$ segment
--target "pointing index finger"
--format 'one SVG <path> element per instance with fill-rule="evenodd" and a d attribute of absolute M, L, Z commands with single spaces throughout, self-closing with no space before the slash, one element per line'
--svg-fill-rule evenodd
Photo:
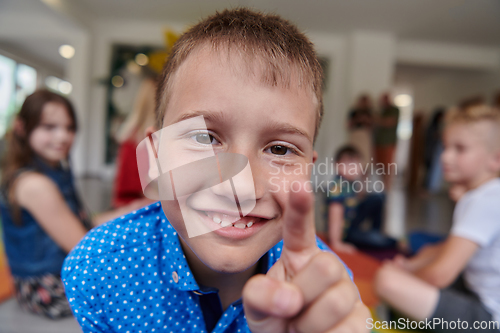
<path fill-rule="evenodd" d="M 286 255 L 288 259 L 292 259 L 294 270 L 299 269 L 310 259 L 310 257 L 320 251 L 316 242 L 314 221 L 313 198 L 307 182 L 303 182 L 299 191 L 289 191 L 289 204 L 284 215 L 283 238 L 284 244 L 283 251 Z"/>

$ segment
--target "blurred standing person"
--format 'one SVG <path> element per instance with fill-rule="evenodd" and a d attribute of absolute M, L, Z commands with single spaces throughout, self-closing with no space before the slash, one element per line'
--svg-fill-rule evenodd
<path fill-rule="evenodd" d="M 69 153 L 74 140 L 77 128 L 76 115 L 70 102 L 64 97 L 45 90 L 39 90 L 26 98 L 14 122 L 13 130 L 8 134 L 7 151 L 4 162 L 0 196 L 0 211 L 2 219 L 5 249 L 14 282 L 16 298 L 23 309 L 55 319 L 72 315 L 60 276 L 62 265 L 67 254 L 85 235 L 89 229 L 140 207 L 144 204 L 138 201 L 119 210 L 107 212 L 90 219 L 80 200 L 74 184 L 73 177 L 69 164 Z"/>
<path fill-rule="evenodd" d="M 495 94 L 493 102 L 493 106 L 498 110 L 500 110 L 500 90 Z"/>
<path fill-rule="evenodd" d="M 127 204 L 134 200 L 144 198 L 139 176 L 136 155 L 136 148 L 140 141 L 145 138 L 145 133 L 147 128 L 154 125 L 155 119 L 155 101 L 156 83 L 153 78 L 147 77 L 143 81 L 137 94 L 133 109 L 118 132 L 116 139 L 120 144 L 116 162 L 117 168 L 112 201 L 113 207 L 117 208 Z"/>
<path fill-rule="evenodd" d="M 481 95 L 473 95 L 468 97 L 464 98 L 459 101 L 458 106 L 460 109 L 464 109 L 475 106 L 484 105 L 486 104 L 486 99 Z"/>
<path fill-rule="evenodd" d="M 437 107 L 434 111 L 430 122 L 426 130 L 425 136 L 424 157 L 425 172 L 424 185 L 425 189 L 432 193 L 436 193 L 440 189 L 442 181 L 442 167 L 440 157 L 443 150 L 442 138 L 442 134 L 444 122 L 445 108 L 443 107 Z"/>
<path fill-rule="evenodd" d="M 375 134 L 375 160 L 377 164 L 381 163 L 384 167 L 384 173 L 383 180 L 387 188 L 389 184 L 388 182 L 390 177 L 398 171 L 390 167 L 393 162 L 397 143 L 397 130 L 400 110 L 391 102 L 389 93 L 384 93 L 380 99 L 380 110 L 377 121 L 377 126 Z"/>
<path fill-rule="evenodd" d="M 360 152 L 363 166 L 369 163 L 373 155 L 373 135 L 372 131 L 373 127 L 373 108 L 372 101 L 369 95 L 365 94 L 358 97 L 356 104 L 349 113 L 348 118 L 349 143 L 353 146 Z"/>

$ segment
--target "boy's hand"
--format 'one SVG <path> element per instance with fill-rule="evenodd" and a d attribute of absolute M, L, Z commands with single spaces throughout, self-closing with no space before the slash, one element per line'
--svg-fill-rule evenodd
<path fill-rule="evenodd" d="M 321 251 L 316 244 L 311 195 L 304 190 L 297 193 L 290 192 L 290 201 L 288 209 L 285 213 L 283 234 L 284 244 L 281 257 L 266 275 L 256 275 L 247 282 L 243 290 L 243 302 L 245 313 L 250 330 L 255 333 L 273 333 L 296 332 L 312 333 L 321 332 L 367 332 L 366 320 L 371 314 L 361 301 L 357 290 L 341 263 L 334 254 Z"/>

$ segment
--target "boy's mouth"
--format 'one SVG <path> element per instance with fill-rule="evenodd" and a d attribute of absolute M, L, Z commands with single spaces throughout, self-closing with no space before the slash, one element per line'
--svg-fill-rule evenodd
<path fill-rule="evenodd" d="M 218 224 L 223 228 L 226 228 L 231 226 L 236 228 L 243 229 L 249 228 L 256 223 L 261 221 L 264 219 L 260 218 L 251 216 L 247 216 L 240 218 L 240 216 L 224 214 L 219 212 L 209 211 L 202 211 L 207 216 L 214 222 Z"/>

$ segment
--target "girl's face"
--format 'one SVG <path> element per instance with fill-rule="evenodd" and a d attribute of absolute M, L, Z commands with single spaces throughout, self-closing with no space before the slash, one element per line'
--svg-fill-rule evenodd
<path fill-rule="evenodd" d="M 34 152 L 43 159 L 50 164 L 55 164 L 62 160 L 67 158 L 75 136 L 75 132 L 74 123 L 69 114 L 68 110 L 61 104 L 54 102 L 49 102 L 44 105 L 39 125 L 33 130 L 29 138 L 29 143 Z"/>

